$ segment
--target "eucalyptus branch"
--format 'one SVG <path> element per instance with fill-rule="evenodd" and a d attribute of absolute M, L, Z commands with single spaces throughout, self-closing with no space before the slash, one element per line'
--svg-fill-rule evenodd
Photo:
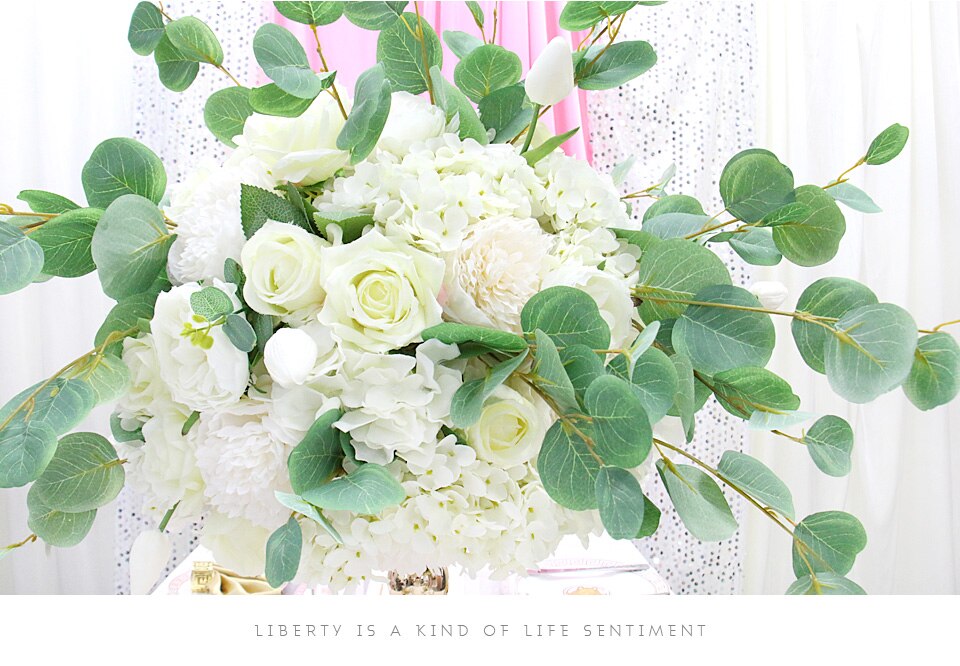
<path fill-rule="evenodd" d="M 803 439 L 775 429 L 770 431 L 772 433 L 782 437 L 786 438 L 802 445 L 806 445 L 805 439 Z"/>
<path fill-rule="evenodd" d="M 490 43 L 495 45 L 497 32 L 499 21 L 499 16 L 498 12 L 499 8 L 499 2 L 494 2 L 493 15 L 493 26 L 491 38 Z"/>
<path fill-rule="evenodd" d="M 424 77 L 430 102 L 435 105 L 435 97 L 431 77 L 429 73 L 430 67 L 424 30 L 419 7 L 419 3 L 415 0 L 414 5 L 417 21 L 417 29 L 415 36 L 420 44 L 424 70 Z M 494 40 L 496 32 L 496 6 L 495 4 L 494 15 Z"/>
<path fill-rule="evenodd" d="M 16 549 L 21 547 L 29 543 L 35 542 L 38 538 L 36 534 L 31 534 L 21 541 L 8 545 L 0 549 L 0 551 L 8 551 Z"/>
<path fill-rule="evenodd" d="M 0 216 L 10 216 L 33 217 L 41 218 L 44 222 L 58 216 L 58 213 L 49 214 L 45 213 L 38 213 L 26 211 L 17 211 L 7 204 L 0 203 Z"/>
<path fill-rule="evenodd" d="M 857 162 L 842 173 L 832 182 L 824 186 L 822 189 L 828 189 L 847 181 L 846 176 L 860 166 L 866 163 L 866 158 L 862 157 Z"/>
<path fill-rule="evenodd" d="M 233 83 L 235 85 L 239 87 L 243 87 L 242 83 L 235 77 L 221 64 L 216 64 L 209 60 L 205 61 L 227 76 Z M 158 2 L 158 9 L 161 15 L 169 22 L 173 22 L 175 19 L 164 10 L 162 2 Z"/>
<path fill-rule="evenodd" d="M 710 232 L 723 228 L 740 221 L 737 217 L 728 221 L 706 227 L 696 232 L 694 232 L 683 237 L 684 239 L 688 240 L 693 239 Z M 749 224 L 743 226 L 753 226 L 755 225 L 750 224 Z"/>
<path fill-rule="evenodd" d="M 618 35 L 626 17 L 626 12 L 617 19 L 607 26 L 613 25 L 612 30 L 607 30 L 609 37 L 608 42 L 590 62 L 584 68 L 588 69 L 594 65 L 614 43 L 615 40 Z"/>
<path fill-rule="evenodd" d="M 315 25 L 310 24 L 310 28 L 314 37 L 316 45 L 316 50 L 320 59 L 322 69 L 325 73 L 330 71 L 322 50 L 320 38 Z M 343 118 L 346 120 L 348 116 L 336 86 L 335 82 L 331 82 L 328 92 L 334 99 L 337 103 Z"/>
<path fill-rule="evenodd" d="M 929 330 L 924 330 L 922 329 L 918 332 L 930 334 L 938 332 L 942 329 L 949 326 L 960 324 L 960 319 L 955 319 L 949 321 L 943 322 L 935 326 Z"/>
<path fill-rule="evenodd" d="M 596 444 L 593 439 L 577 427 L 573 420 L 561 410 L 554 400 L 539 387 L 536 384 L 528 375 L 518 373 L 518 377 L 543 399 L 563 424 L 568 427 L 581 439 L 585 442 L 593 458 L 602 466 L 606 464 L 595 451 Z"/>

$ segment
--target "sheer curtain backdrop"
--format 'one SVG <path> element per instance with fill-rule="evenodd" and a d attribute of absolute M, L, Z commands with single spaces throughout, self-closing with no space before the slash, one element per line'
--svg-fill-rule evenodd
<path fill-rule="evenodd" d="M 840 2 L 764 3 L 759 20 L 764 90 L 758 139 L 792 167 L 799 183 L 824 184 L 858 160 L 875 134 L 895 121 L 910 127 L 911 136 L 905 153 L 887 165 L 857 169 L 851 181 L 870 192 L 884 213 L 868 216 L 846 210 L 848 231 L 837 257 L 825 266 L 804 270 L 785 263 L 766 273 L 786 282 L 791 292 L 786 305 L 791 307 L 807 285 L 823 276 L 844 276 L 867 283 L 882 301 L 897 303 L 914 314 L 921 329 L 960 316 L 960 219 L 960 16 L 960 4 L 953 2 L 886 2 L 844 0 Z M 772 436 L 754 436 L 751 451 L 781 474 L 794 493 L 795 504 L 804 515 L 828 509 L 845 509 L 862 519 L 870 541 L 849 576 L 872 593 L 958 593 L 960 584 L 960 402 L 923 413 L 909 404 L 899 389 L 866 406 L 848 405 L 832 395 L 825 377 L 806 368 L 792 344 L 787 321 L 778 321 L 779 350 L 770 369 L 788 378 L 807 411 L 836 414 L 850 421 L 855 433 L 853 470 L 849 477 L 835 480 L 818 472 L 802 447 Z M 791 582 L 789 538 L 753 512 L 747 527 L 746 592 L 782 593 Z"/>

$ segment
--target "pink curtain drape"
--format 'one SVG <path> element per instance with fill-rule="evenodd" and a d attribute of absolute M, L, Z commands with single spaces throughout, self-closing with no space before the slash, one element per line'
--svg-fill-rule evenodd
<path fill-rule="evenodd" d="M 520 55 L 524 76 L 532 62 L 550 40 L 559 35 L 566 37 L 575 48 L 580 35 L 559 29 L 558 21 L 564 2 L 487 2 L 479 2 L 485 13 L 489 33 L 495 4 L 500 18 L 495 42 Z M 351 92 L 358 75 L 375 63 L 377 31 L 364 30 L 351 24 L 345 18 L 317 29 L 329 68 L 337 70 L 337 82 L 341 88 Z M 563 146 L 568 154 L 590 161 L 592 156 L 590 150 L 586 92 L 579 90 L 545 114 L 545 122 L 557 134 L 579 126 L 582 130 Z M 420 3 L 420 11 L 441 36 L 444 30 L 458 30 L 478 35 L 479 31 L 465 3 L 458 1 L 429 1 Z M 312 48 L 314 41 L 308 26 L 292 22 L 275 12 L 274 21 L 290 30 L 301 39 L 314 66 L 318 66 L 319 58 Z M 443 72 L 451 81 L 457 58 L 444 46 Z"/>

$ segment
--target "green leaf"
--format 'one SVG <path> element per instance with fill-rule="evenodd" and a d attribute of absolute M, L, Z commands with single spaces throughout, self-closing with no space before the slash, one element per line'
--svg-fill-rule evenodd
<path fill-rule="evenodd" d="M 615 467 L 602 467 L 597 476 L 595 489 L 600 517 L 606 531 L 613 539 L 634 539 L 641 530 L 644 520 L 645 498 L 639 483 L 629 471 Z"/>
<path fill-rule="evenodd" d="M 92 371 L 88 374 L 81 374 L 80 379 L 89 385 L 95 395 L 96 404 L 102 404 L 114 402 L 125 394 L 130 380 L 128 368 L 120 358 L 112 354 L 107 353 L 96 358 Z"/>
<path fill-rule="evenodd" d="M 121 300 L 111 309 L 97 333 L 95 339 L 95 345 L 100 346 L 111 333 L 125 331 L 136 328 L 137 330 L 128 335 L 135 336 L 139 333 L 139 320 L 152 320 L 156 298 L 156 294 L 138 294 Z M 113 345 L 110 351 L 119 354 L 122 346 L 119 341 Z"/>
<path fill-rule="evenodd" d="M 681 520 L 692 535 L 702 541 L 720 541 L 728 538 L 734 534 L 737 528 L 737 523 L 721 490 L 711 477 L 696 467 L 685 465 L 667 465 L 662 458 L 656 462 L 657 469 Z"/>
<path fill-rule="evenodd" d="M 611 172 L 611 177 L 615 186 L 619 187 L 623 184 L 636 163 L 637 159 L 635 155 L 631 155 L 630 157 L 614 166 Z"/>
<path fill-rule="evenodd" d="M 205 287 L 189 295 L 192 312 L 211 322 L 215 321 L 221 317 L 233 312 L 235 308 L 233 302 L 227 294 L 215 287 Z"/>
<path fill-rule="evenodd" d="M 662 239 L 677 238 L 682 238 L 702 230 L 711 219 L 708 215 L 698 215 L 676 212 L 678 213 L 666 213 L 649 218 L 643 222 L 643 230 Z"/>
<path fill-rule="evenodd" d="M 132 15 L 128 33 L 128 41 L 133 51 L 139 55 L 146 56 L 154 52 L 164 34 L 164 23 L 162 15 L 156 5 L 151 2 L 139 2 Z"/>
<path fill-rule="evenodd" d="M 343 15 L 345 3 L 331 1 L 317 2 L 295 1 L 283 1 L 273 3 L 278 12 L 285 17 L 295 22 L 308 25 L 319 26 L 327 25 L 336 21 Z"/>
<path fill-rule="evenodd" d="M 636 1 L 626 2 L 603 1 L 599 2 L 589 1 L 566 2 L 559 18 L 559 24 L 562 29 L 572 31 L 587 30 L 602 20 L 619 16 L 638 4 Z"/>
<path fill-rule="evenodd" d="M 182 92 L 191 86 L 199 71 L 199 63 L 191 59 L 174 46 L 165 31 L 154 52 L 154 58 L 158 68 L 158 75 L 162 85 L 175 92 Z"/>
<path fill-rule="evenodd" d="M 484 403 L 509 377 L 523 362 L 528 354 L 526 348 L 522 353 L 499 363 L 495 366 L 487 370 L 484 378 L 471 381 L 464 384 L 454 393 L 451 403 L 450 412 L 450 419 L 453 426 L 459 428 L 466 428 L 480 420 Z"/>
<path fill-rule="evenodd" d="M 792 520 L 795 516 L 792 496 L 788 487 L 774 472 L 758 460 L 748 455 L 729 449 L 723 453 L 717 469 L 727 480 L 746 492 L 756 500 Z"/>
<path fill-rule="evenodd" d="M 484 45 L 483 40 L 476 36 L 462 31 L 444 31 L 442 34 L 443 41 L 447 46 L 456 56 L 462 60 L 472 51 Z"/>
<path fill-rule="evenodd" d="M 807 218 L 811 214 L 811 210 L 807 205 L 794 201 L 783 206 L 768 214 L 757 224 L 762 227 L 772 227 L 791 222 L 799 222 Z"/>
<path fill-rule="evenodd" d="M 304 220 L 297 208 L 286 199 L 273 191 L 241 183 L 241 224 L 246 238 L 250 238 L 269 220 L 293 224 L 312 232 L 308 221 Z"/>
<path fill-rule="evenodd" d="M 610 330 L 600 314 L 597 304 L 587 293 L 572 287 L 562 286 L 554 286 L 541 291 L 530 298 L 521 311 L 521 326 L 524 333 L 531 336 L 537 328 L 544 332 L 560 347 L 582 344 L 596 350 L 607 349 L 610 343 Z"/>
<path fill-rule="evenodd" d="M 446 344 L 452 344 L 475 343 L 493 350 L 511 353 L 518 353 L 527 349 L 527 342 L 521 337 L 512 333 L 495 329 L 468 325 L 450 322 L 445 322 L 424 330 L 421 335 L 423 340 L 437 339 Z"/>
<path fill-rule="evenodd" d="M 61 377 L 54 380 L 39 391 L 33 399 L 32 404 L 18 410 L 6 428 L 18 423 L 43 423 L 49 426 L 58 436 L 77 426 L 89 413 L 96 404 L 96 396 L 89 386 L 78 379 L 66 379 Z M 40 387 L 41 382 L 22 391 L 8 401 L 0 410 L 0 424 L 4 423 L 11 414 L 30 396 Z"/>
<path fill-rule="evenodd" d="M 692 441 L 695 424 L 696 403 L 695 380 L 693 372 L 693 367 L 688 357 L 683 354 L 678 353 L 669 357 L 675 367 L 677 375 L 677 389 L 674 399 L 673 407 L 681 420 L 687 442 Z"/>
<path fill-rule="evenodd" d="M 201 415 L 199 411 L 193 411 L 187 418 L 184 422 L 181 429 L 181 435 L 185 437 L 190 431 L 198 422 Z"/>
<path fill-rule="evenodd" d="M 619 355 L 610 362 L 608 369 L 618 376 L 631 382 L 633 390 L 639 398 L 651 424 L 657 423 L 668 413 L 676 398 L 678 387 L 678 371 L 672 360 L 662 350 L 655 348 L 649 348 L 640 355 L 632 372 L 632 376 L 628 376 L 628 364 L 624 356 Z"/>
<path fill-rule="evenodd" d="M 879 134 L 870 145 L 864 158 L 865 163 L 871 165 L 879 165 L 891 161 L 903 150 L 909 136 L 908 128 L 895 123 Z"/>
<path fill-rule="evenodd" d="M 235 86 L 214 92 L 208 99 L 204 108 L 204 122 L 217 139 L 231 148 L 235 148 L 236 144 L 233 139 L 238 135 L 242 134 L 245 122 L 255 112 L 249 100 L 252 93 L 248 88 Z"/>
<path fill-rule="evenodd" d="M 775 345 L 775 329 L 769 314 L 761 312 L 702 305 L 690 305 L 677 321 L 673 329 L 672 342 L 675 350 L 688 356 L 696 369 L 711 375 L 726 370 L 743 366 L 764 367 L 770 359 Z M 728 285 L 717 285 L 704 288 L 692 300 L 720 305 L 760 308 L 760 304 L 756 297 L 745 289 Z"/>
<path fill-rule="evenodd" d="M 929 410 L 948 403 L 954 399 L 960 391 L 960 347 L 951 335 L 941 331 L 920 337 L 909 376 L 903 386 L 904 392 L 910 401 L 921 410 Z"/>
<path fill-rule="evenodd" d="M 653 245 L 663 240 L 648 232 L 635 230 L 614 228 L 609 229 L 615 233 L 617 238 L 629 244 L 637 247 L 644 251 Z"/>
<path fill-rule="evenodd" d="M 848 513 L 837 511 L 827 511 L 810 515 L 798 523 L 794 531 L 793 566 L 795 574 L 799 577 L 810 573 L 801 555 L 797 540 L 806 547 L 803 551 L 806 560 L 815 572 L 828 572 L 843 576 L 853 567 L 856 556 L 866 547 L 867 535 L 860 521 Z"/>
<path fill-rule="evenodd" d="M 863 306 L 844 314 L 834 326 L 838 332 L 827 337 L 824 349 L 825 369 L 830 385 L 837 394 L 854 403 L 865 403 L 901 385 L 910 373 L 917 344 L 917 328 L 911 314 L 896 305 L 882 303 Z"/>
<path fill-rule="evenodd" d="M 552 153 L 578 132 L 580 128 L 578 127 L 561 134 L 549 138 L 535 148 L 530 149 L 523 155 L 528 164 L 532 166 L 545 157 Z"/>
<path fill-rule="evenodd" d="M 630 468 L 641 465 L 649 454 L 652 444 L 652 429 L 640 399 L 627 382 L 612 375 L 597 378 L 589 387 L 584 398 L 584 406 L 592 419 L 591 423 L 596 452 L 607 464 Z"/>
<path fill-rule="evenodd" d="M 430 70 L 430 75 L 433 86 L 435 102 L 439 108 L 443 109 L 448 123 L 452 123 L 455 118 L 458 125 L 458 136 L 462 139 L 472 138 L 483 146 L 488 143 L 487 131 L 470 101 L 459 89 L 445 79 L 437 66 L 432 66 Z"/>
<path fill-rule="evenodd" d="M 0 431 L 0 488 L 20 487 L 37 479 L 43 472 L 53 457 L 57 447 L 57 435 L 50 426 L 40 421 L 31 420 L 27 422 L 15 421 Z"/>
<path fill-rule="evenodd" d="M 644 213 L 643 218 L 643 222 L 658 216 L 670 213 L 684 213 L 692 215 L 704 215 L 705 213 L 701 203 L 692 196 L 677 194 L 679 195 L 667 195 L 655 201 Z"/>
<path fill-rule="evenodd" d="M 768 370 L 758 367 L 736 367 L 714 375 L 710 383 L 710 387 L 723 407 L 732 414 L 743 419 L 750 419 L 757 412 L 773 414 L 784 414 L 796 410 L 800 404 L 800 399 L 795 395 L 787 382 Z"/>
<path fill-rule="evenodd" d="M 231 314 L 226 317 L 226 320 L 223 326 L 224 332 L 232 344 L 239 350 L 245 353 L 249 353 L 256 347 L 257 341 L 257 337 L 254 330 L 243 315 L 237 314 Z"/>
<path fill-rule="evenodd" d="M 485 23 L 484 13 L 478 2 L 471 0 L 467 0 L 465 4 L 466 4 L 471 13 L 478 28 L 483 28 Z"/>
<path fill-rule="evenodd" d="M 350 243 L 361 236 L 364 228 L 375 224 L 372 214 L 353 210 L 337 210 L 323 209 L 314 214 L 314 220 L 318 229 L 326 235 L 326 227 L 330 224 L 335 224 L 343 230 L 343 243 Z"/>
<path fill-rule="evenodd" d="M 297 97 L 313 99 L 321 92 L 320 80 L 312 70 L 303 47 L 290 31 L 276 24 L 265 24 L 259 28 L 254 38 L 253 47 L 255 58 L 266 75 L 280 88 L 289 94 Z"/>
<path fill-rule="evenodd" d="M 575 391 L 573 385 L 564 368 L 556 346 L 551 338 L 538 328 L 534 333 L 536 348 L 531 372 L 534 376 L 534 381 L 541 390 L 550 397 L 563 414 L 575 413 L 578 409 Z"/>
<path fill-rule="evenodd" d="M 275 84 L 271 83 L 251 90 L 248 101 L 253 111 L 260 114 L 284 117 L 299 117 L 309 108 L 315 98 L 303 98 L 288 94 Z"/>
<path fill-rule="evenodd" d="M 303 496 L 307 491 L 322 487 L 340 467 L 343 457 L 340 444 L 340 432 L 332 425 L 342 417 L 342 412 L 336 408 L 320 415 L 308 430 L 301 442 L 290 453 L 287 462 L 291 485 L 295 493 Z"/>
<path fill-rule="evenodd" d="M 376 515 L 388 507 L 399 504 L 407 497 L 404 489 L 387 468 L 380 465 L 365 463 L 351 473 L 303 493 L 304 499 L 319 508 L 335 511 L 348 511 L 363 515 Z"/>
<path fill-rule="evenodd" d="M 878 300 L 874 293 L 866 286 L 853 280 L 842 278 L 823 278 L 814 282 L 804 290 L 797 303 L 796 311 L 829 318 L 839 318 L 848 312 L 864 305 L 876 304 Z M 799 352 L 808 366 L 821 374 L 825 372 L 824 361 L 824 345 L 831 332 L 822 326 L 795 318 L 791 324 L 791 331 Z"/>
<path fill-rule="evenodd" d="M 79 277 L 97 269 L 91 254 L 91 244 L 94 232 L 103 211 L 94 207 L 69 211 L 49 220 L 30 234 L 30 239 L 40 244 L 44 254 L 43 273 L 63 277 Z"/>
<path fill-rule="evenodd" d="M 299 566 L 301 556 L 303 536 L 300 526 L 295 518 L 291 517 L 287 522 L 272 533 L 267 542 L 266 550 L 265 576 L 270 587 L 278 588 L 290 581 L 296 576 Z"/>
<path fill-rule="evenodd" d="M 827 415 L 815 422 L 802 438 L 811 457 L 818 468 L 827 475 L 841 477 L 849 473 L 851 469 L 851 454 L 854 443 L 854 433 L 848 422 L 837 416 Z"/>
<path fill-rule="evenodd" d="M 341 150 L 349 150 L 351 157 L 351 163 L 356 164 L 368 156 L 373 150 L 378 142 L 389 115 L 391 104 L 391 89 L 383 64 L 378 64 L 364 72 L 358 77 L 355 88 L 354 105 L 337 139 L 337 147 Z"/>
<path fill-rule="evenodd" d="M 774 242 L 772 229 L 764 227 L 750 228 L 746 232 L 735 234 L 729 241 L 730 246 L 743 260 L 752 265 L 767 266 L 773 266 L 779 264 L 783 256 Z"/>
<path fill-rule="evenodd" d="M 577 397 L 581 402 L 587 390 L 594 380 L 605 375 L 606 371 L 601 355 L 585 345 L 573 345 L 558 351 L 564 369 L 572 384 Z"/>
<path fill-rule="evenodd" d="M 773 238 L 777 247 L 788 260 L 800 266 L 816 266 L 827 262 L 835 256 L 846 229 L 845 218 L 832 197 L 815 185 L 807 185 L 796 188 L 796 201 L 808 207 L 809 213 L 801 219 L 780 223 L 773 227 Z"/>
<path fill-rule="evenodd" d="M 639 313 L 644 322 L 677 318 L 684 312 L 687 305 L 670 301 L 691 300 L 701 289 L 713 285 L 729 285 L 731 281 L 727 269 L 723 263 L 712 251 L 689 240 L 669 239 L 653 245 L 642 255 L 639 263 L 637 292 L 642 301 L 639 307 Z"/>
<path fill-rule="evenodd" d="M 138 446 L 144 443 L 142 432 L 142 427 L 139 427 L 135 430 L 127 430 L 122 426 L 118 414 L 115 413 L 110 415 L 110 425 L 111 433 L 115 441 L 119 443 L 128 443 L 133 446 Z"/>
<path fill-rule="evenodd" d="M 634 538 L 639 539 L 651 536 L 657 531 L 659 525 L 661 514 L 661 510 L 644 495 L 643 521 L 640 529 Z"/>
<path fill-rule="evenodd" d="M 94 232 L 92 243 L 92 254 L 104 293 L 117 300 L 143 292 L 150 288 L 157 276 L 166 267 L 167 257 L 174 236 L 167 232 L 163 213 L 152 203 L 139 195 L 129 194 L 116 199 L 104 212 Z"/>
<path fill-rule="evenodd" d="M 354 2 L 345 2 L 344 14 L 350 22 L 364 29 L 373 30 L 383 30 L 397 23 L 405 7 L 410 3 L 406 1 L 394 2 L 376 2 L 370 1 Z"/>
<path fill-rule="evenodd" d="M 135 140 L 124 138 L 113 138 L 104 141 L 97 146 L 82 169 L 81 177 L 84 191 L 90 206 L 105 209 L 116 200 L 128 194 L 140 195 L 155 204 L 159 203 L 165 192 L 167 180 L 161 161 L 150 149 Z"/>
<path fill-rule="evenodd" d="M 109 503 L 117 496 L 123 486 L 125 475 L 113 446 L 102 436 L 94 433 L 80 432 L 62 436 L 54 456 L 34 485 L 33 490 L 41 502 L 52 509 L 74 513 L 92 510 Z"/>
<path fill-rule="evenodd" d="M 38 190 L 23 190 L 18 194 L 17 198 L 27 203 L 33 212 L 47 214 L 54 214 L 58 215 L 73 210 L 80 208 L 80 206 L 69 199 L 60 195 L 54 193 Z"/>
<path fill-rule="evenodd" d="M 95 509 L 81 512 L 65 512 L 54 509 L 46 504 L 33 486 L 27 495 L 28 517 L 28 528 L 47 544 L 57 547 L 71 547 L 80 543 L 90 531 L 97 513 Z"/>
<path fill-rule="evenodd" d="M 15 226 L 0 220 L 0 295 L 11 293 L 30 285 L 41 273 L 45 262 L 43 249 L 37 242 L 26 236 L 22 230 Z"/>
<path fill-rule="evenodd" d="M 165 28 L 165 34 L 173 45 L 177 49 L 189 60 L 207 63 L 217 66 L 222 65 L 224 53 L 221 46 L 212 30 L 202 21 L 192 16 L 188 16 L 171 21 Z"/>
<path fill-rule="evenodd" d="M 330 522 L 324 518 L 317 508 L 297 495 L 279 491 L 275 491 L 275 497 L 282 505 L 307 517 L 315 521 L 339 544 L 343 544 L 343 538 Z"/>
<path fill-rule="evenodd" d="M 590 450 L 588 444 L 562 421 L 556 421 L 546 433 L 538 458 L 537 468 L 545 489 L 551 498 L 562 506 L 575 510 L 585 510 L 597 508 L 596 482 L 601 466 Z"/>
<path fill-rule="evenodd" d="M 256 337 L 257 356 L 255 358 L 263 356 L 266 343 L 272 336 L 275 330 L 274 316 L 255 313 L 251 317 L 251 321 Z"/>
<path fill-rule="evenodd" d="M 872 214 L 882 212 L 882 209 L 863 191 L 857 187 L 847 182 L 843 182 L 824 190 L 837 201 L 843 203 L 852 209 L 860 212 Z"/>
<path fill-rule="evenodd" d="M 477 102 L 494 91 L 518 83 L 523 73 L 519 56 L 498 45 L 492 44 L 483 44 L 477 46 L 464 55 L 454 70 L 454 82 L 472 101 Z"/>
<path fill-rule="evenodd" d="M 618 87 L 641 75 L 657 63 L 657 56 L 652 46 L 644 41 L 627 41 L 613 44 L 594 61 L 590 53 L 582 60 L 576 71 L 576 79 L 578 87 L 584 90 L 605 90 Z"/>
<path fill-rule="evenodd" d="M 787 595 L 863 595 L 867 594 L 859 585 L 844 577 L 827 572 L 822 572 L 817 575 L 817 585 L 814 585 L 811 575 L 803 576 L 790 585 L 786 592 Z"/>
<path fill-rule="evenodd" d="M 402 15 L 402 19 L 382 29 L 377 42 L 376 60 L 384 67 L 387 76 L 392 83 L 394 91 L 405 91 L 415 95 L 426 91 L 430 67 L 442 67 L 443 54 L 440 39 L 426 21 L 419 21 L 415 14 L 407 12 Z M 420 42 L 409 30 L 418 31 L 418 26 L 422 27 L 426 52 L 425 56 Z"/>
<path fill-rule="evenodd" d="M 750 149 L 737 154 L 726 164 L 720 178 L 719 187 L 721 196 L 728 212 L 744 222 L 757 222 L 773 211 L 794 200 L 794 180 L 791 171 L 779 161 L 774 154 L 764 150 Z"/>

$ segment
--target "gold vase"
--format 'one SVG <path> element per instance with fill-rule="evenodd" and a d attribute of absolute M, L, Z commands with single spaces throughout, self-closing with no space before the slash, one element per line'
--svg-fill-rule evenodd
<path fill-rule="evenodd" d="M 449 590 L 449 580 L 447 568 L 443 567 L 435 570 L 427 568 L 424 572 L 415 574 L 401 574 L 396 571 L 390 571 L 388 575 L 388 586 L 391 594 L 396 595 L 447 595 Z"/>

